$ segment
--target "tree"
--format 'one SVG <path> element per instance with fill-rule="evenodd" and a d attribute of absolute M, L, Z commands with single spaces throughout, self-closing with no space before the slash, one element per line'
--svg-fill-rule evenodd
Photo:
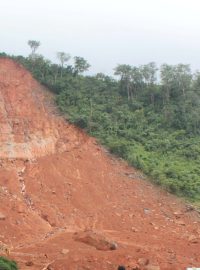
<path fill-rule="evenodd" d="M 191 71 L 189 65 L 180 64 L 176 65 L 171 65 L 163 64 L 161 67 L 161 80 L 162 84 L 163 100 L 165 119 L 169 122 L 171 122 L 171 125 L 177 128 L 186 128 L 187 125 L 188 111 L 191 115 L 192 107 L 190 104 L 194 103 L 191 101 L 194 100 L 194 95 L 191 90 L 192 90 L 192 76 Z"/>
<path fill-rule="evenodd" d="M 57 58 L 59 59 L 61 67 L 61 77 L 62 79 L 63 73 L 64 64 L 69 61 L 71 57 L 70 54 L 68 54 L 64 52 L 57 52 Z"/>
<path fill-rule="evenodd" d="M 164 64 L 161 66 L 160 73 L 161 80 L 163 92 L 163 104 L 168 104 L 170 101 L 171 92 L 173 88 L 174 80 L 174 66 L 168 65 L 169 64 Z"/>
<path fill-rule="evenodd" d="M 192 77 L 191 72 L 190 65 L 181 64 L 177 64 L 179 65 L 175 66 L 175 78 L 177 82 L 177 88 L 184 98 L 186 94 L 186 91 L 190 90 L 191 83 Z"/>
<path fill-rule="evenodd" d="M 132 99 L 131 98 L 131 83 L 132 67 L 129 65 L 123 64 L 119 64 L 114 70 L 114 75 L 116 75 L 120 76 L 120 80 L 122 92 L 126 92 L 128 100 Z"/>
<path fill-rule="evenodd" d="M 59 68 L 60 67 L 56 64 L 52 64 L 51 67 L 52 74 L 53 78 L 52 82 L 55 84 L 57 81 L 58 74 Z"/>
<path fill-rule="evenodd" d="M 35 57 L 36 53 L 36 51 L 39 47 L 41 45 L 39 41 L 33 40 L 29 40 L 28 43 L 29 47 L 30 45 L 31 51 L 31 55 L 30 55 L 33 59 Z"/>
<path fill-rule="evenodd" d="M 32 66 L 34 70 L 33 71 L 34 74 L 40 78 L 41 78 L 42 81 L 45 81 L 45 79 L 47 76 L 49 74 L 51 65 L 51 61 L 46 59 L 41 55 L 37 54 L 36 56 L 35 54 L 34 62 Z"/>
<path fill-rule="evenodd" d="M 82 57 L 79 57 L 75 56 L 74 59 L 74 75 L 79 75 L 79 74 L 84 72 L 88 70 L 90 68 L 90 64 Z"/>
<path fill-rule="evenodd" d="M 131 95 L 134 95 L 134 97 L 137 97 L 137 94 L 140 88 L 142 87 L 143 81 L 142 73 L 140 68 L 136 67 L 132 67 L 131 74 L 131 89 L 132 87 Z"/>
<path fill-rule="evenodd" d="M 157 78 L 157 71 L 158 69 L 155 62 L 150 62 L 150 63 L 141 67 L 141 71 L 146 85 L 150 94 L 150 98 L 151 104 L 155 105 L 154 104 L 155 100 L 155 94 L 154 92 L 156 88 L 155 89 L 155 85 Z"/>

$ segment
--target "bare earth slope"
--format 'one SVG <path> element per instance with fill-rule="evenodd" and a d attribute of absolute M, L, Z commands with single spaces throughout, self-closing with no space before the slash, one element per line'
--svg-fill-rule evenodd
<path fill-rule="evenodd" d="M 140 173 L 123 162 L 116 159 L 111 156 L 91 138 L 78 129 L 64 121 L 54 110 L 51 94 L 35 81 L 27 71 L 19 65 L 8 59 L 0 59 L 0 241 L 8 246 L 11 250 L 11 257 L 19 262 L 21 269 L 44 270 L 108 269 L 112 270 L 117 269 L 117 265 L 123 264 L 132 269 L 184 269 L 188 266 L 200 266 L 200 221 L 198 213 L 173 196 L 166 193 L 145 181 Z M 116 250 L 108 250 L 114 242 Z"/>

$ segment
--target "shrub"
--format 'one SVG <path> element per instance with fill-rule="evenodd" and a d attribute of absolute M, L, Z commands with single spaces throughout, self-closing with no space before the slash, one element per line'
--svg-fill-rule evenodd
<path fill-rule="evenodd" d="M 8 259 L 4 257 L 0 257 L 0 270 L 17 270 L 19 269 L 16 262 Z"/>

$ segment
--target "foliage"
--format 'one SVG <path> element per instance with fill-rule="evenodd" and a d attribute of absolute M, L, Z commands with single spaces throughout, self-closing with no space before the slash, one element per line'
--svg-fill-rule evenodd
<path fill-rule="evenodd" d="M 89 69 L 90 65 L 83 57 L 79 57 L 75 56 L 74 59 L 74 74 L 77 75 L 86 71 Z"/>
<path fill-rule="evenodd" d="M 17 270 L 19 269 L 15 261 L 10 260 L 4 257 L 0 257 L 0 270 Z"/>

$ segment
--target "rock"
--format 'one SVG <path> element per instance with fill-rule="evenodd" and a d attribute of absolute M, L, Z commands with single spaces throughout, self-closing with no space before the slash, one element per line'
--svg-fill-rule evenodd
<path fill-rule="evenodd" d="M 173 213 L 177 220 L 178 219 L 183 215 L 183 213 L 176 211 L 178 212 L 175 212 Z"/>
<path fill-rule="evenodd" d="M 5 220 L 6 218 L 6 216 L 2 213 L 0 211 L 0 220 Z"/>
<path fill-rule="evenodd" d="M 188 240 L 189 240 L 190 243 L 198 243 L 199 241 L 199 239 L 194 235 L 190 235 Z"/>
<path fill-rule="evenodd" d="M 149 264 L 149 260 L 146 258 L 139 258 L 138 260 L 138 264 L 141 266 L 145 266 Z"/>
<path fill-rule="evenodd" d="M 27 266 L 33 266 L 35 264 L 31 261 L 29 261 L 24 264 Z"/>
<path fill-rule="evenodd" d="M 136 178 L 135 174 L 127 174 L 128 178 L 136 179 L 134 178 Z"/>
<path fill-rule="evenodd" d="M 186 205 L 185 209 L 186 207 L 185 212 L 190 212 L 195 210 L 195 208 L 191 205 Z"/>
<path fill-rule="evenodd" d="M 177 223 L 176 224 L 184 226 L 186 225 L 184 221 L 180 220 L 179 220 L 175 222 Z"/>
<path fill-rule="evenodd" d="M 48 215 L 43 213 L 42 213 L 41 217 L 46 221 L 49 222 L 48 217 Z"/>
<path fill-rule="evenodd" d="M 134 232 L 138 232 L 138 229 L 134 227 L 131 227 L 131 230 Z"/>
<path fill-rule="evenodd" d="M 101 234 L 97 232 L 95 232 L 91 230 L 86 230 L 86 231 L 74 234 L 74 240 L 85 243 L 86 244 L 93 246 L 98 250 L 102 250 L 106 251 L 111 250 L 116 250 L 117 248 L 117 243 L 114 242 L 108 239 L 104 236 Z"/>
<path fill-rule="evenodd" d="M 68 254 L 69 252 L 69 250 L 67 249 L 62 249 L 61 253 L 64 255 Z"/>
<path fill-rule="evenodd" d="M 150 209 L 146 208 L 144 208 L 144 213 L 146 214 L 148 214 L 152 211 Z"/>

